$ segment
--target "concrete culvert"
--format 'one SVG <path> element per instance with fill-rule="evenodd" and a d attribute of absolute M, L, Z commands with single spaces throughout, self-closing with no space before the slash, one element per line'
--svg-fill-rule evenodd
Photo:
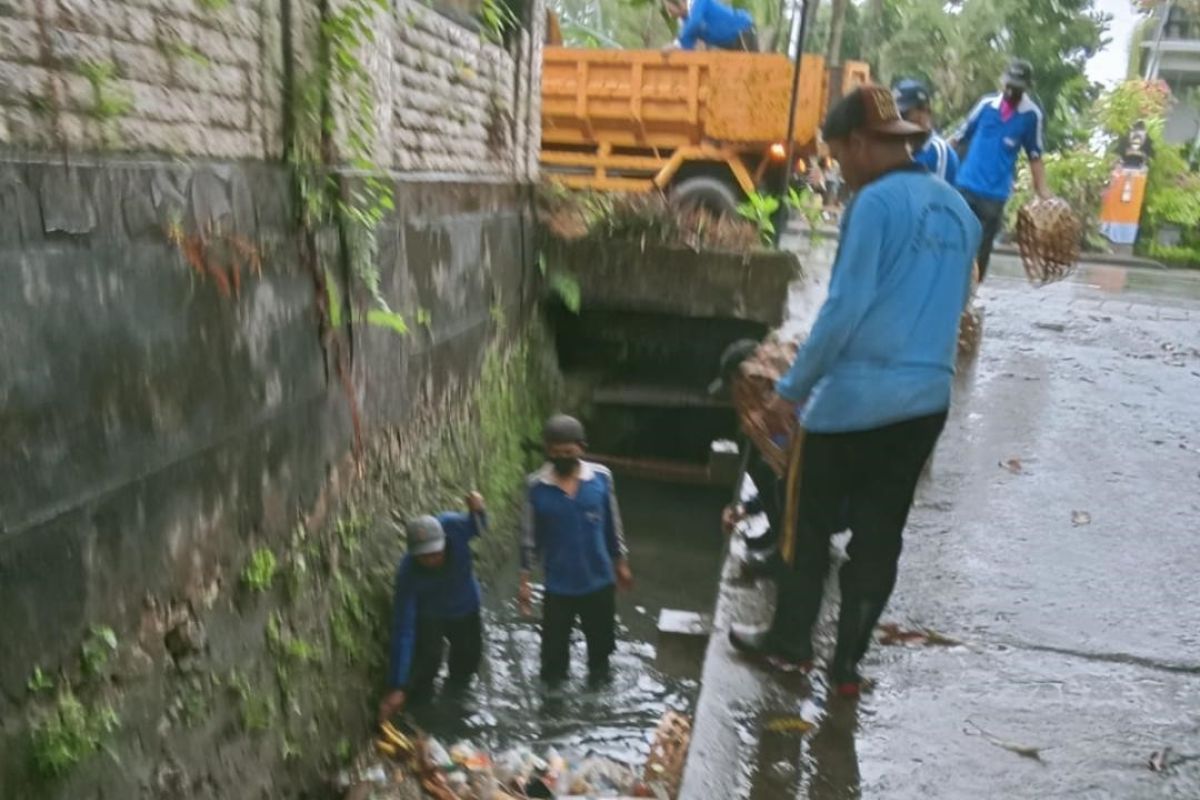
<path fill-rule="evenodd" d="M 693 176 L 680 181 L 670 190 L 670 201 L 676 208 L 685 209 L 698 207 L 706 209 L 716 215 L 736 215 L 738 206 L 742 199 L 740 192 L 728 182 L 712 176 Z"/>

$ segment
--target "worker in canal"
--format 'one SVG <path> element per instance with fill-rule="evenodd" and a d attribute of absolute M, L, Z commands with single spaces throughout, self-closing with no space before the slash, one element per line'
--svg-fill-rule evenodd
<path fill-rule="evenodd" d="M 487 526 L 484 498 L 475 491 L 466 497 L 467 513 L 453 512 L 415 518 L 406 524 L 407 551 L 397 569 L 394 588 L 391 651 L 389 678 L 390 690 L 379 706 L 379 721 L 386 721 L 409 706 L 430 700 L 444 660 L 448 661 L 449 673 L 445 688 L 453 693 L 467 687 L 478 669 L 482 654 L 481 587 L 474 573 L 470 542 Z"/>
<path fill-rule="evenodd" d="M 984 96 L 974 108 L 963 125 L 949 141 L 953 147 L 966 149 L 955 183 L 982 225 L 983 232 L 977 258 L 980 282 L 985 278 L 995 238 L 1001 229 L 1005 205 L 1012 192 L 1018 157 L 1022 147 L 1027 153 L 1034 191 L 1040 199 L 1049 197 L 1042 157 L 1044 146 L 1044 112 L 1029 95 L 1033 82 L 1033 70 L 1029 62 L 1017 59 L 1011 62 L 1003 76 L 1003 92 Z"/>
<path fill-rule="evenodd" d="M 703 43 L 706 47 L 724 50 L 754 52 L 758 50 L 757 34 L 753 18 L 747 10 L 729 6 L 717 0 L 692 0 L 690 8 L 686 0 L 664 0 L 665 8 L 670 16 L 683 21 L 677 40 L 665 47 L 664 52 L 676 49 L 695 50 L 698 43 Z"/>
<path fill-rule="evenodd" d="M 934 129 L 931 105 L 931 90 L 922 82 L 915 79 L 905 79 L 897 82 L 893 90 L 898 109 L 903 119 L 919 126 L 930 132 L 925 144 L 915 155 L 915 161 L 924 166 L 933 174 L 954 186 L 959 165 L 959 158 L 953 147 Z"/>
<path fill-rule="evenodd" d="M 633 582 L 612 473 L 604 466 L 584 460 L 585 430 L 576 418 L 559 414 L 547 420 L 542 435 L 547 462 L 527 479 L 521 529 L 521 568 L 518 600 L 522 613 L 528 614 L 532 597 L 529 572 L 539 559 L 545 572 L 541 654 L 541 678 L 553 686 L 568 677 L 571 635 L 577 620 L 586 640 L 589 678 L 599 682 L 609 675 L 609 659 L 615 648 L 615 588 L 629 589 Z"/>
<path fill-rule="evenodd" d="M 903 532 L 919 475 L 944 426 L 950 398 L 958 324 L 970 287 L 972 261 L 982 229 L 963 197 L 912 160 L 913 141 L 922 141 L 925 130 L 901 119 L 890 90 L 870 85 L 856 88 L 829 111 L 822 135 L 856 195 L 844 217 L 827 299 L 788 372 L 778 382 L 765 419 L 768 430 L 786 430 L 800 405 L 804 437 L 794 437 L 789 463 L 780 551 L 788 567 L 777 577 L 778 601 L 770 628 L 762 633 L 731 631 L 730 641 L 738 651 L 782 670 L 807 670 L 814 659 L 813 633 L 830 564 L 829 538 L 847 523 L 852 535 L 839 576 L 841 599 L 835 650 L 829 668 L 831 683 L 840 695 L 857 696 L 863 682 L 858 668 L 895 584 Z"/>

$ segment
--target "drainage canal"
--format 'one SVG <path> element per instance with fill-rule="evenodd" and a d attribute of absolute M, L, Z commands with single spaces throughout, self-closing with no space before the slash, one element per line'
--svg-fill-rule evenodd
<path fill-rule="evenodd" d="M 547 312 L 555 332 L 559 363 L 569 386 L 567 406 L 587 423 L 591 456 L 613 467 L 636 580 L 635 590 L 619 596 L 619 643 L 610 684 L 589 689 L 583 672 L 584 644 L 578 633 L 574 644 L 572 681 L 550 693 L 538 681 L 539 634 L 536 620 L 519 617 L 514 601 L 517 569 L 515 561 L 488 587 L 486 668 L 473 695 L 461 706 L 443 705 L 422 711 L 417 722 L 444 741 L 465 738 L 494 752 L 521 745 L 543 752 L 551 746 L 573 760 L 597 753 L 636 766 L 644 762 L 656 723 L 669 708 L 691 716 L 699 685 L 704 637 L 659 634 L 660 613 L 672 610 L 709 614 L 713 609 L 723 548 L 718 519 L 736 472 L 736 454 L 711 456 L 713 441 L 732 439 L 736 424 L 729 404 L 707 394 L 723 348 L 740 337 L 762 338 L 768 328 L 759 322 L 631 312 L 612 308 L 571 313 L 553 305 Z M 491 535 L 514 536 L 513 532 L 495 531 Z"/>

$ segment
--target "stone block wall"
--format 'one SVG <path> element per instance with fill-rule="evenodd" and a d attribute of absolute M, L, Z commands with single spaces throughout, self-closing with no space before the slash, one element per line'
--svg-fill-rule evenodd
<path fill-rule="evenodd" d="M 543 2 L 533 3 L 532 31 L 520 31 L 513 43 L 513 53 L 413 0 L 395 0 L 392 41 L 382 45 L 391 55 L 387 80 L 379 93 L 391 95 L 384 104 L 392 109 L 387 146 L 392 167 L 404 171 L 461 173 L 528 180 L 536 177 L 537 149 L 540 144 L 540 106 L 534 98 L 540 96 L 540 71 L 530 67 L 540 63 L 540 45 L 544 23 Z"/>
<path fill-rule="evenodd" d="M 70 154 L 105 152 L 150 153 L 230 159 L 278 159 L 285 151 L 286 86 L 283 41 L 292 40 L 295 75 L 312 75 L 320 10 L 314 2 L 293 3 L 286 21 L 281 0 L 5 0 L 0 3 L 0 146 Z M 529 30 L 513 31 L 507 48 L 415 0 L 393 0 L 390 13 L 378 13 L 372 24 L 380 33 L 360 54 L 371 75 L 375 106 L 375 165 L 402 172 L 481 176 L 523 182 L 535 179 L 540 138 L 540 44 L 544 36 L 544 3 L 531 2 Z M 340 0 L 333 0 L 327 13 L 336 13 Z M 334 148 L 346 162 L 348 147 Z"/>
<path fill-rule="evenodd" d="M 221 158 L 277 158 L 283 153 L 284 88 L 279 0 L 35 0 L 8 0 L 0 4 L 0 143 L 23 148 L 70 153 L 103 151 L 148 152 Z"/>

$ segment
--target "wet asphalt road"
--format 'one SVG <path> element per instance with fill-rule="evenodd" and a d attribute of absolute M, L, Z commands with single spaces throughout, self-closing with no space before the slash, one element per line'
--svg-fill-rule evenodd
<path fill-rule="evenodd" d="M 710 645 L 684 798 L 1200 798 L 1200 393 L 1200 274 L 1086 266 L 1064 283 L 1036 289 L 1025 282 L 1015 259 L 998 256 L 978 298 L 986 310 L 982 345 L 976 361 L 960 373 L 952 414 L 910 519 L 898 588 L 884 620 L 910 630 L 931 629 L 962 642 L 959 646 L 876 645 L 863 666 L 877 687 L 857 705 L 827 700 L 823 680 L 779 679 L 733 660 L 720 634 Z M 768 605 L 762 590 L 725 582 L 717 624 L 766 622 Z M 794 294 L 790 303 L 801 327 L 819 304 L 819 288 Z M 1150 754 L 1170 747 L 1164 772 L 1150 769 Z M 794 714 L 816 725 L 806 733 L 787 728 Z"/>

